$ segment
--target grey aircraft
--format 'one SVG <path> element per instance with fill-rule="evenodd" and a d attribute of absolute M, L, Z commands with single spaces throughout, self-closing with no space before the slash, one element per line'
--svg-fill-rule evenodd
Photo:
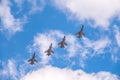
<path fill-rule="evenodd" d="M 79 32 L 77 33 L 76 34 L 78 38 L 81 38 L 82 36 L 86 36 L 85 35 L 83 31 L 84 26 L 83 24 Z"/>
<path fill-rule="evenodd" d="M 48 50 L 45 51 L 45 54 L 46 52 L 48 56 L 50 56 L 52 52 L 53 54 L 54 52 L 52 49 L 52 43 L 51 43 Z"/>
<path fill-rule="evenodd" d="M 64 48 L 65 46 L 66 45 L 67 45 L 66 41 L 65 43 L 66 37 L 64 36 L 61 42 L 58 43 L 58 45 L 60 48 Z"/>
<path fill-rule="evenodd" d="M 28 60 L 28 62 L 32 65 L 36 63 L 34 62 L 38 62 L 37 61 L 35 58 L 35 53 L 34 53 L 31 59 Z"/>

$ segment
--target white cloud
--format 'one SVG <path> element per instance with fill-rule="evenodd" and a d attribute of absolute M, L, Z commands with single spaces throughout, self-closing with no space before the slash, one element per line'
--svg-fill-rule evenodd
<path fill-rule="evenodd" d="M 13 35 L 17 32 L 23 31 L 22 30 L 23 24 L 25 20 L 24 18 L 22 19 L 17 18 L 17 20 L 12 14 L 11 9 L 10 5 L 11 5 L 9 1 L 10 0 L 1 0 L 0 7 L 0 14 L 1 22 L 1 26 L 0 26 L 2 30 L 2 32 L 3 32 L 7 33 L 5 32 L 9 33 L 6 35 L 9 35 L 9 38 L 12 34 Z"/>
<path fill-rule="evenodd" d="M 31 72 L 32 73 L 29 73 L 20 79 L 21 80 L 119 80 L 117 75 L 113 74 L 109 72 L 102 71 L 97 73 L 87 73 L 81 70 L 76 70 L 74 71 L 70 69 L 66 68 L 61 69 L 56 67 L 49 66 L 45 66 L 47 67 L 41 68 L 39 70 Z"/>
<path fill-rule="evenodd" d="M 98 0 L 100 1 L 96 0 L 55 0 L 53 1 L 55 5 L 55 6 L 67 14 L 67 16 L 68 16 L 73 19 L 74 18 L 80 21 L 81 22 L 89 21 L 87 22 L 91 24 L 95 26 L 94 27 L 100 26 L 105 28 L 107 29 L 110 24 L 111 19 L 116 16 L 119 16 L 120 10 L 120 4 L 119 6 L 120 1 L 118 0 Z"/>

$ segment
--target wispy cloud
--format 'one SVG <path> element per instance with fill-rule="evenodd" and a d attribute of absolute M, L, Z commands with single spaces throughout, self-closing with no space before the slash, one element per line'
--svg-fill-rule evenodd
<path fill-rule="evenodd" d="M 91 48 L 92 49 L 94 54 L 102 54 L 103 53 L 104 55 L 104 52 L 103 52 L 106 47 L 109 47 L 110 43 L 111 45 L 111 41 L 108 37 L 104 37 L 104 38 L 99 39 L 95 41 L 93 40 L 91 40 L 87 38 L 83 38 L 83 43 L 84 43 L 86 48 Z"/>
<path fill-rule="evenodd" d="M 14 0 L 14 1 L 20 9 L 21 7 L 22 9 L 22 4 L 23 4 L 25 0 Z"/>
<path fill-rule="evenodd" d="M 110 24 L 111 19 L 115 17 L 115 16 L 119 16 L 120 10 L 120 4 L 119 6 L 120 1 L 118 0 L 110 0 L 112 1 L 106 0 L 102 0 L 98 1 L 94 0 L 83 0 L 85 1 L 81 0 L 57 0 L 57 1 L 55 0 L 51 2 L 54 2 L 56 7 L 64 12 L 69 18 L 76 19 L 81 22 L 85 22 L 86 21 L 91 24 L 93 24 L 91 25 L 95 27 L 99 26 L 104 28 L 108 28 Z"/>
<path fill-rule="evenodd" d="M 80 65 L 81 67 L 85 67 L 85 63 L 84 63 L 87 59 L 97 56 L 95 55 L 106 54 L 105 50 L 111 43 L 110 39 L 107 37 L 99 39 L 95 41 L 96 40 L 91 40 L 85 37 L 82 38 L 81 42 L 77 41 L 79 40 L 77 39 L 73 36 L 70 36 L 75 38 L 71 39 L 73 38 L 68 38 L 69 41 L 67 42 L 71 42 L 70 43 L 67 49 L 69 54 L 69 57 L 74 57 L 79 56 L 80 60 L 79 58 Z"/>
<path fill-rule="evenodd" d="M 69 54 L 69 58 L 70 57 L 76 56 L 76 55 L 78 52 L 82 47 L 79 43 L 76 37 L 77 36 L 69 35 L 71 34 L 67 35 L 67 39 L 66 40 L 68 44 L 67 50 Z"/>
<path fill-rule="evenodd" d="M 120 27 L 115 25 L 115 35 L 116 41 L 118 46 L 120 47 L 120 31 L 118 27 Z"/>
<path fill-rule="evenodd" d="M 28 0 L 28 3 L 32 4 L 31 5 L 31 10 L 28 12 L 31 14 L 38 12 L 43 10 L 45 5 L 45 0 L 32 0 L 34 1 Z"/>
<path fill-rule="evenodd" d="M 119 50 L 120 46 L 120 31 L 119 26 L 115 25 L 114 25 L 112 29 L 113 33 L 112 36 L 113 38 L 111 46 L 110 50 L 111 48 L 110 53 L 113 55 L 111 57 L 114 62 L 117 63 L 120 59 L 120 53 L 119 55 L 120 49 Z"/>
<path fill-rule="evenodd" d="M 0 71 L 0 79 L 3 80 L 8 80 L 6 79 L 14 80 L 18 80 L 18 73 L 15 63 L 16 62 L 12 59 L 10 59 L 10 61 L 9 59 L 7 63 L 3 62 L 2 62 L 1 66 L 4 68 L 1 70 Z"/>
<path fill-rule="evenodd" d="M 29 73 L 20 79 L 23 80 L 35 80 L 33 79 L 40 80 L 51 80 L 49 79 L 54 80 L 119 80 L 118 76 L 109 72 L 102 71 L 97 73 L 87 73 L 82 70 L 74 70 L 76 71 L 67 68 L 63 68 L 63 69 L 55 67 L 50 66 L 46 66 L 46 67 L 41 68 L 36 71 L 34 71 L 30 73 Z"/>
<path fill-rule="evenodd" d="M 15 80 L 17 80 L 16 75 L 17 77 L 17 70 L 15 64 L 13 60 L 9 60 L 8 63 L 9 74 L 11 74 Z"/>
<path fill-rule="evenodd" d="M 28 7 L 27 12 L 26 14 L 28 15 L 31 14 L 29 15 L 40 12 L 44 9 L 46 1 L 45 3 L 45 0 L 31 0 L 33 1 L 29 0 L 15 0 L 14 2 L 16 3 L 19 8 L 19 12 L 24 11 L 25 11 L 26 7 L 24 10 L 24 4 L 27 5 L 27 9 Z"/>

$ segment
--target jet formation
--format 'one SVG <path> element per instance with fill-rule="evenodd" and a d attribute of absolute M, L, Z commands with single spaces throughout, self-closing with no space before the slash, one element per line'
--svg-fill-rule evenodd
<path fill-rule="evenodd" d="M 36 63 L 34 62 L 38 62 L 37 61 L 35 58 L 35 52 L 32 56 L 32 58 L 27 61 L 32 65 Z"/>
<path fill-rule="evenodd" d="M 65 48 L 65 46 L 67 46 L 66 40 L 66 36 L 64 36 L 61 42 L 58 43 L 58 46 L 61 48 Z M 76 33 L 76 36 L 79 38 L 83 38 L 81 37 L 85 36 L 84 31 L 83 33 L 84 26 L 83 24 L 79 32 Z M 53 53 L 54 53 L 53 49 L 52 48 L 52 42 L 49 47 L 44 53 L 47 53 L 47 56 L 49 56 Z M 28 62 L 32 65 L 36 63 L 34 62 L 38 62 L 37 61 L 35 58 L 35 53 L 34 53 L 31 59 L 28 60 Z"/>

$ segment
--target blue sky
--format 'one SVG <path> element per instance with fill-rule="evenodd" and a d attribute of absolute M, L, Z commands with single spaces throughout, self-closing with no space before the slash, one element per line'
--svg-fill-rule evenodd
<path fill-rule="evenodd" d="M 55 80 L 120 80 L 120 68 L 119 70 L 120 64 L 120 25 L 120 9 L 119 0 L 99 0 L 101 1 L 95 0 L 75 0 L 31 0 L 1 0 L 0 3 L 0 80 L 50 80 L 48 79 Z M 35 51 L 36 55 L 36 58 L 39 62 L 34 65 L 30 65 L 27 61 L 32 55 Z M 66 41 L 68 45 L 63 49 L 58 47 L 57 43 L 61 41 L 64 35 L 66 36 Z M 49 48 L 50 43 L 53 43 L 53 49 L 55 53 L 50 56 L 48 56 L 43 52 Z M 85 25 L 84 30 L 85 36 L 81 38 L 77 38 L 75 34 L 79 31 L 82 25 Z"/>

